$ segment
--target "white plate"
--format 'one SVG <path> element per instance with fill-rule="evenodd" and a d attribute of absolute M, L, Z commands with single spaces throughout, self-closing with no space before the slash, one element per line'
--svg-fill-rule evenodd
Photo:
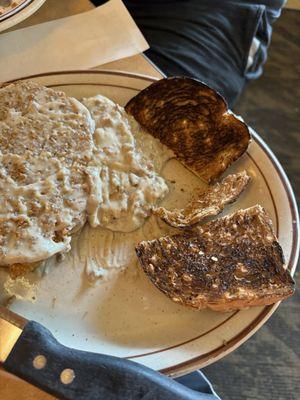
<path fill-rule="evenodd" d="M 172 376 L 178 376 L 214 362 L 234 350 L 252 335 L 262 326 L 275 310 L 278 304 L 225 314 L 209 311 L 195 311 L 175 304 L 159 292 L 147 279 L 142 272 L 135 274 L 130 272 L 122 273 L 105 283 L 90 287 L 82 276 L 83 265 L 70 266 L 69 262 L 63 262 L 40 281 L 40 293 L 35 303 L 16 301 L 11 307 L 14 311 L 43 323 L 63 343 L 77 348 L 129 358 Z M 247 152 L 230 170 L 234 171 L 246 169 L 253 178 L 250 186 L 241 197 L 227 212 L 251 206 L 258 203 L 265 207 L 272 217 L 276 231 L 283 249 L 288 267 L 293 274 L 297 260 L 299 242 L 297 209 L 292 190 L 285 174 L 275 157 L 259 136 L 252 130 L 253 140 Z M 111 71 L 84 71 L 80 72 L 63 72 L 39 75 L 29 78 L 44 85 L 64 90 L 67 94 L 80 98 L 100 93 L 123 105 L 140 90 L 153 82 L 154 78 Z M 198 185 L 198 179 L 178 165 L 165 168 L 170 179 L 172 175 L 181 183 L 186 179 L 187 186 Z M 98 234 L 88 227 L 90 234 Z"/>
<path fill-rule="evenodd" d="M 16 25 L 30 16 L 38 10 L 43 4 L 46 0 L 25 0 L 14 8 L 0 17 L 0 32 L 8 29 Z"/>

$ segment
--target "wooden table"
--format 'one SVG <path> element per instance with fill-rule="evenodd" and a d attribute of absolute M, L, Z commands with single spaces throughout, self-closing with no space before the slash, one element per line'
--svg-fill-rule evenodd
<path fill-rule="evenodd" d="M 87 0 L 78 0 L 74 1 L 70 0 L 66 0 L 62 1 L 58 0 L 47 0 L 43 6 L 34 14 L 26 20 L 9 30 L 13 30 L 64 17 L 90 10 L 95 7 Z M 5 372 L 0 370 L 0 400 L 47 400 L 54 399 L 54 397 L 47 394 L 18 378 L 16 378 Z M 162 75 L 144 55 L 137 55 L 130 57 L 96 67 L 95 69 L 105 69 L 132 72 L 156 77 L 160 78 Z"/>

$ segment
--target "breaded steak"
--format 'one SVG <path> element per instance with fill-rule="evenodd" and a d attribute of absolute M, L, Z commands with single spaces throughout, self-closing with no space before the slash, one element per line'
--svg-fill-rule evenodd
<path fill-rule="evenodd" d="M 84 168 L 91 158 L 93 149 L 93 135 L 94 124 L 89 112 L 82 104 L 64 94 L 31 82 L 16 82 L 0 89 L 0 206 L 1 210 L 0 225 L 0 265 L 26 264 L 35 263 L 57 253 L 69 250 L 70 246 L 71 234 L 82 226 L 85 221 L 88 192 Z"/>

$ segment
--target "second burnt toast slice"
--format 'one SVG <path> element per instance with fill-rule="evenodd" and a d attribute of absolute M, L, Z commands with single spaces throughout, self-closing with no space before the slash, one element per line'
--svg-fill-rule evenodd
<path fill-rule="evenodd" d="M 282 250 L 274 234 L 271 221 L 264 209 L 260 206 L 254 206 L 203 225 L 195 230 L 172 236 L 167 236 L 150 241 L 141 242 L 136 248 L 137 255 L 144 271 L 155 286 L 175 302 L 198 309 L 208 308 L 219 311 L 229 311 L 246 307 L 272 304 L 293 294 L 294 290 L 294 282 L 288 270 L 284 269 L 284 260 Z"/>

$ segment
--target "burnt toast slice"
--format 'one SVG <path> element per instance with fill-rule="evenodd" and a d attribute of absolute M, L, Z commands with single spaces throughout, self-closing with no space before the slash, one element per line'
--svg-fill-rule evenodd
<path fill-rule="evenodd" d="M 208 183 L 215 181 L 227 168 L 245 152 L 250 141 L 250 135 L 247 125 L 230 112 L 223 97 L 214 90 L 198 80 L 186 77 L 175 77 L 162 79 L 152 84 L 132 98 L 125 107 L 126 112 L 130 114 L 151 134 L 172 150 L 178 159 L 189 169 Z"/>
<path fill-rule="evenodd" d="M 143 241 L 137 245 L 136 252 L 141 265 L 144 271 L 154 285 L 172 300 L 177 303 L 198 309 L 208 308 L 219 311 L 228 311 L 253 306 L 269 305 L 292 295 L 294 291 L 294 282 L 288 270 L 284 269 L 284 260 L 283 253 L 272 228 L 272 223 L 264 209 L 260 206 L 254 206 L 208 223 L 194 230 L 172 236 L 166 236 L 150 241 Z"/>
<path fill-rule="evenodd" d="M 184 209 L 179 209 L 169 210 L 164 207 L 157 207 L 153 208 L 153 214 L 159 217 L 167 223 L 167 224 L 177 228 L 183 228 L 192 226 L 200 222 L 204 219 L 208 217 L 214 216 L 222 212 L 225 206 L 234 202 L 235 202 L 240 195 L 245 189 L 250 180 L 250 178 L 245 171 L 243 171 L 238 173 L 229 175 L 220 182 L 208 187 L 208 189 L 203 192 L 198 194 Z"/>

